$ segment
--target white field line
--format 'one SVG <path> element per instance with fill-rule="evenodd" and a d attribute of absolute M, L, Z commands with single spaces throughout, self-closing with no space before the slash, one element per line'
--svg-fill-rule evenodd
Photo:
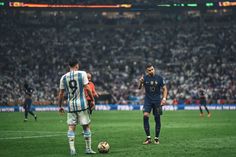
<path fill-rule="evenodd" d="M 12 133 L 47 133 L 52 134 L 50 133 L 63 134 L 67 134 L 66 130 L 65 132 L 61 132 L 47 131 L 22 131 L 24 130 L 20 131 L 6 130 L 0 130 L 0 132 L 4 132 L 9 133 L 7 132 Z"/>
<path fill-rule="evenodd" d="M 4 133 L 2 132 L 7 133 L 37 133 L 50 134 L 48 135 L 38 135 L 28 136 L 24 136 L 8 137 L 0 137 L 0 140 L 9 140 L 20 139 L 24 139 L 39 138 L 51 137 L 62 136 L 60 135 L 65 134 L 66 136 L 66 132 L 61 132 L 45 131 L 21 131 L 5 130 L 0 130 L 0 134 L 1 132 Z"/>
<path fill-rule="evenodd" d="M 27 136 L 23 137 L 25 136 L 16 137 L 12 137 L 0 138 L 0 140 L 9 140 L 22 139 L 27 139 L 38 138 L 42 138 L 49 137 L 62 136 L 60 135 L 42 135 L 38 136 Z"/>

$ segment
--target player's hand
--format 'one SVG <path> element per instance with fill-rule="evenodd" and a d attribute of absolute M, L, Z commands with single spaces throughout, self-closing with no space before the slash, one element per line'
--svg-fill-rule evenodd
<path fill-rule="evenodd" d="M 166 103 L 166 99 L 164 97 L 161 102 L 161 106 L 164 106 Z"/>
<path fill-rule="evenodd" d="M 89 105 L 90 105 L 90 110 L 94 110 L 95 108 L 95 101 L 91 101 Z"/>
<path fill-rule="evenodd" d="M 95 101 L 91 101 L 89 104 L 89 114 L 92 115 L 92 112 L 95 108 Z"/>
<path fill-rule="evenodd" d="M 94 97 L 98 98 L 99 97 L 99 93 L 95 93 Z"/>
<path fill-rule="evenodd" d="M 60 107 L 59 111 L 62 115 L 63 114 L 65 113 L 64 108 Z"/>
<path fill-rule="evenodd" d="M 139 80 L 142 84 L 144 81 L 144 76 L 142 75 Z"/>

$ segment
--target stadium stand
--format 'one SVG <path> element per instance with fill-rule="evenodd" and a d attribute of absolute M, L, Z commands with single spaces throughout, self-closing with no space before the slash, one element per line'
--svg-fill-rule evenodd
<path fill-rule="evenodd" d="M 1 60 L 0 65 L 1 72 L 0 79 L 0 105 L 15 105 L 23 100 L 22 87 L 26 80 L 34 87 L 36 91 L 33 96 L 34 100 L 37 104 L 55 104 L 56 102 L 60 76 L 67 71 L 66 67 L 66 63 L 70 57 L 75 57 L 79 59 L 81 64 L 81 69 L 93 72 L 93 80 L 96 85 L 97 91 L 102 95 L 96 103 L 133 104 L 143 104 L 143 91 L 139 91 L 137 88 L 138 79 L 144 71 L 145 64 L 151 62 L 156 65 L 158 72 L 165 76 L 169 91 L 169 103 L 176 99 L 180 101 L 184 100 L 188 103 L 196 103 L 197 98 L 197 88 L 206 88 L 209 98 L 209 103 L 219 103 L 236 104 L 236 19 L 234 12 L 216 11 L 212 11 L 203 13 L 199 11 L 167 14 L 162 14 L 158 12 L 90 12 L 36 10 L 1 10 L 0 17 L 1 21 L 0 26 L 0 56 Z"/>

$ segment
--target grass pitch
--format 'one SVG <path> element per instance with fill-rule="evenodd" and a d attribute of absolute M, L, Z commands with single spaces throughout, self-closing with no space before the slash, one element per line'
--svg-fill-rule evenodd
<path fill-rule="evenodd" d="M 77 156 L 120 157 L 152 157 L 156 156 L 163 157 L 186 157 L 200 157 L 204 156 L 209 157 L 236 157 L 236 126 L 235 122 L 236 116 L 236 111 L 212 111 L 212 118 L 201 118 L 198 111 L 165 111 L 162 117 L 162 128 L 160 137 L 160 145 L 142 145 L 143 140 L 146 138 L 143 130 L 142 111 L 95 111 L 92 116 L 92 148 L 97 151 L 97 144 L 101 141 L 107 141 L 111 147 L 109 154 L 102 154 L 88 155 L 84 154 L 85 144 L 81 134 L 82 130 L 80 126 L 77 126 L 76 139 Z M 23 113 L 15 112 L 17 113 L 0 113 L 0 157 L 64 157 L 69 156 L 67 137 L 66 115 L 62 116 L 55 112 L 38 112 L 38 122 L 34 121 L 33 117 L 29 117 L 28 122 L 23 123 Z M 152 138 L 154 135 L 154 121 L 152 115 L 150 121 Z"/>

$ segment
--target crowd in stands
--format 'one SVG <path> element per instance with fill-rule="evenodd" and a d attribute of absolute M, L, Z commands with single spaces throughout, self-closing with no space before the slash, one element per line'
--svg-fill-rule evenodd
<path fill-rule="evenodd" d="M 0 26 L 0 73 L 0 105 L 15 105 L 21 103 L 24 98 L 23 88 L 24 82 L 28 82 L 35 90 L 33 97 L 35 103 L 44 104 L 56 104 L 60 77 L 68 71 L 67 61 L 72 57 L 78 58 L 80 62 L 80 69 L 91 72 L 93 76 L 93 81 L 102 98 L 96 103 L 133 104 L 143 104 L 144 90 L 138 90 L 138 82 L 139 78 L 145 71 L 145 64 L 152 63 L 156 68 L 158 73 L 164 77 L 166 81 L 168 89 L 168 104 L 175 104 L 184 103 L 189 104 L 193 104 L 197 103 L 198 97 L 197 93 L 199 88 L 207 90 L 208 102 L 212 104 L 221 103 L 236 104 L 236 20 L 233 14 L 225 15 L 209 15 L 205 13 L 201 15 L 191 16 L 183 14 L 179 15 L 174 14 L 164 15 L 148 13 L 135 14 L 135 17 L 129 18 L 124 17 L 108 19 L 102 11 L 98 13 L 94 12 L 89 13 L 53 11 L 30 11 L 2 11 L 0 17 L 1 21 Z"/>

